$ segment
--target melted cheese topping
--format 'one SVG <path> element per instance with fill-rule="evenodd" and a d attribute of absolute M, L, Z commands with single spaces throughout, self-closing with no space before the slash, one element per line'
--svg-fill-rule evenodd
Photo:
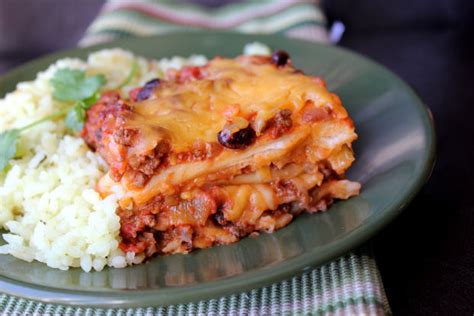
<path fill-rule="evenodd" d="M 163 82 L 157 89 L 151 99 L 133 105 L 135 115 L 126 123 L 131 127 L 138 128 L 141 134 L 144 148 L 153 148 L 160 139 L 168 138 L 172 147 L 175 152 L 186 150 L 197 141 L 216 142 L 218 132 L 222 129 L 228 120 L 237 116 L 248 120 L 252 118 L 255 124 L 263 124 L 283 109 L 289 109 L 293 114 L 302 109 L 308 100 L 318 107 L 334 103 L 334 99 L 318 78 L 307 76 L 296 71 L 291 67 L 278 68 L 271 64 L 246 57 L 246 58 L 229 59 L 217 58 L 201 69 L 203 78 L 182 83 L 170 82 Z"/>
<path fill-rule="evenodd" d="M 239 150 L 225 149 L 209 159 L 168 165 L 150 178 L 144 187 L 136 187 L 126 176 L 117 184 L 108 175 L 98 183 L 98 189 L 104 196 L 119 188 L 123 192 L 120 203 L 123 208 L 133 205 L 142 205 L 157 195 L 171 195 L 212 184 L 227 185 L 267 184 L 275 179 L 294 180 L 294 186 L 309 188 L 322 184 L 323 176 L 318 170 L 307 170 L 306 163 L 316 165 L 325 159 L 337 173 L 342 174 L 354 160 L 350 144 L 357 138 L 353 124 L 338 97 L 328 91 L 321 79 L 304 75 L 290 66 L 278 68 L 262 58 L 240 57 L 236 59 L 215 59 L 201 69 L 200 79 L 192 78 L 183 82 L 163 81 L 150 99 L 132 104 L 133 109 L 126 118 L 125 123 L 139 131 L 140 136 L 133 148 L 138 152 L 144 152 L 155 147 L 162 140 L 166 139 L 175 153 L 188 150 L 197 142 L 216 142 L 218 134 L 228 122 L 243 128 L 251 122 L 253 128 L 258 132 L 257 126 L 262 126 L 283 109 L 291 111 L 292 129 L 275 139 L 264 134 L 249 147 Z"/>

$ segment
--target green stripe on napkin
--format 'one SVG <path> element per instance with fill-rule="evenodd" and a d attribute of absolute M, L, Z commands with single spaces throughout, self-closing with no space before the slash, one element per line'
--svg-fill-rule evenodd
<path fill-rule="evenodd" d="M 327 33 L 325 27 L 325 18 L 319 7 L 315 5 L 316 1 L 276 0 L 242 1 L 212 9 L 190 4 L 185 4 L 181 1 L 167 1 L 145 0 L 134 1 L 128 0 L 112 0 L 105 4 L 100 14 L 88 29 L 85 36 L 80 42 L 80 46 L 86 46 L 100 43 L 127 36 L 142 36 L 163 34 L 173 32 L 194 29 L 223 30 L 232 30 L 245 33 L 258 33 L 262 34 L 275 33 L 284 34 L 291 37 L 315 41 L 327 41 Z"/>
<path fill-rule="evenodd" d="M 66 306 L 40 303 L 0 294 L 0 311 L 6 315 L 15 314 L 62 315 L 310 315 L 329 315 L 333 314 L 342 315 L 377 315 L 390 314 L 389 306 L 383 288 L 378 271 L 370 250 L 365 249 L 349 254 L 320 267 L 288 280 L 262 288 L 230 296 L 193 303 L 168 306 L 121 309 L 108 309 Z"/>

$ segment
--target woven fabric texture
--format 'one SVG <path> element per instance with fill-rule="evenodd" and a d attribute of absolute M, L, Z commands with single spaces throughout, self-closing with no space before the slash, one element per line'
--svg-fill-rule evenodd
<path fill-rule="evenodd" d="M 241 293 L 237 289 L 234 295 L 192 303 L 168 306 L 121 309 L 106 309 L 47 304 L 15 297 L 0 293 L 0 315 L 200 315 L 379 315 L 390 314 L 390 310 L 376 264 L 370 249 L 365 247 L 324 265 L 288 280 L 265 287 Z M 313 41 L 327 41 L 327 33 L 325 27 L 325 19 L 316 1 L 280 0 L 241 1 L 211 9 L 176 1 L 130 0 L 108 0 L 79 45 L 86 46 L 128 36 L 141 36 L 161 34 L 170 32 L 197 29 L 231 30 L 248 33 L 278 33 Z"/>
<path fill-rule="evenodd" d="M 168 306 L 124 309 L 104 309 L 77 307 L 39 303 L 6 295 L 0 295 L 0 312 L 4 315 L 21 315 L 25 314 L 34 315 L 378 315 L 391 314 L 375 262 L 370 251 L 365 249 L 344 256 L 325 265 L 288 280 L 262 288 L 225 297 L 192 303 Z"/>
<path fill-rule="evenodd" d="M 314 41 L 327 41 L 326 21 L 317 1 L 285 0 L 250 0 L 234 2 L 214 8 L 205 7 L 180 1 L 146 0 L 109 0 L 102 9 L 99 15 L 88 29 L 85 36 L 80 42 L 80 46 L 87 46 L 100 43 L 127 36 L 142 36 L 163 34 L 173 32 L 199 29 L 235 31 L 245 33 L 280 33 L 291 37 Z"/>

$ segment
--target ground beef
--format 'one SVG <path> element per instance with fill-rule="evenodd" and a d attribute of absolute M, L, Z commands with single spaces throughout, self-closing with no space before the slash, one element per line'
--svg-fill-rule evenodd
<path fill-rule="evenodd" d="M 264 129 L 269 132 L 272 137 L 273 138 L 277 138 L 281 136 L 291 129 L 291 128 L 293 124 L 291 117 L 291 111 L 286 109 L 280 111 L 267 123 L 267 127 Z"/>
<path fill-rule="evenodd" d="M 164 141 L 157 144 L 155 148 L 139 155 L 135 155 L 129 154 L 129 148 L 135 144 L 138 136 L 138 131 L 125 125 L 126 118 L 133 114 L 132 109 L 116 92 L 107 92 L 87 112 L 87 118 L 82 133 L 83 138 L 89 146 L 97 151 L 110 167 L 110 174 L 115 181 L 119 181 L 127 171 L 130 182 L 136 186 L 143 186 L 156 171 L 169 151 L 171 147 Z"/>

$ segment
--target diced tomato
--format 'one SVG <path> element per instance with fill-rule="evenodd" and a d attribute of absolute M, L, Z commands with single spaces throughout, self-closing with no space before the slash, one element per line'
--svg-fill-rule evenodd
<path fill-rule="evenodd" d="M 204 76 L 202 76 L 201 67 L 193 66 L 186 66 L 181 69 L 181 70 L 178 75 L 178 81 L 181 82 L 191 81 L 192 80 L 200 79 Z"/>
<path fill-rule="evenodd" d="M 141 87 L 138 87 L 134 89 L 129 92 L 129 98 L 132 102 L 136 102 L 139 91 L 140 93 Z"/>

